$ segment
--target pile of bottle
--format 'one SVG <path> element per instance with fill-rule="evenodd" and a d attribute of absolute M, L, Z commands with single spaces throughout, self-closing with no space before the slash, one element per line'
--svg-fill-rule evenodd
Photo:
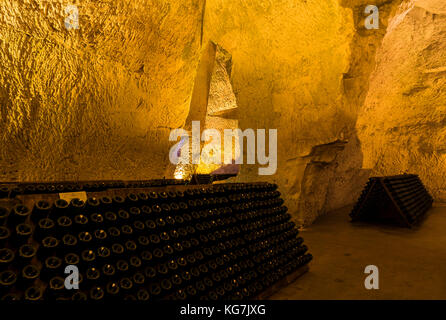
<path fill-rule="evenodd" d="M 410 223 L 414 224 L 418 222 L 432 205 L 433 203 L 433 199 L 417 175 L 410 175 L 403 175 L 385 178 L 384 181 L 393 198 Z"/>
<path fill-rule="evenodd" d="M 399 207 L 393 209 L 398 209 L 404 216 L 407 222 L 410 226 L 416 224 L 424 217 L 426 212 L 432 207 L 433 199 L 423 184 L 418 175 L 410 174 L 403 174 L 403 175 L 380 177 L 371 177 L 362 192 L 350 215 L 353 220 L 372 220 L 382 212 L 388 211 L 390 207 Z"/>
<path fill-rule="evenodd" d="M 269 287 L 306 264 L 312 259 L 287 211 L 276 185 L 267 183 L 224 184 L 176 188 L 128 189 L 120 189 L 120 195 L 105 192 L 103 196 L 88 198 L 86 202 L 75 198 L 70 202 L 60 199 L 53 201 L 37 200 L 32 208 L 19 203 L 10 208 L 0 206 L 0 297 L 5 300 L 23 299 L 28 300 L 102 300 L 119 299 L 144 300 L 177 300 L 192 299 L 213 300 L 252 299 Z M 76 266 L 73 272 L 66 287 L 66 266 Z M 78 272 L 77 282 L 75 276 L 76 268 Z"/>

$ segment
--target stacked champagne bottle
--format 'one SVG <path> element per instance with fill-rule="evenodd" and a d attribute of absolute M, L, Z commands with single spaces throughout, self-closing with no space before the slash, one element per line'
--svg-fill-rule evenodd
<path fill-rule="evenodd" d="M 176 188 L 129 189 L 88 198 L 86 202 L 75 198 L 70 202 L 58 198 L 53 202 L 44 200 L 36 201 L 32 209 L 20 203 L 9 209 L 0 207 L 0 291 L 3 299 L 51 300 L 55 299 L 90 300 L 131 299 L 135 300 L 186 299 L 216 300 L 223 299 L 252 299 L 284 277 L 305 265 L 312 259 L 287 211 L 276 185 L 267 183 L 245 184 L 224 184 Z M 66 266 L 76 266 L 73 272 L 79 271 L 78 284 L 67 281 Z M 70 275 L 71 281 L 76 279 L 75 273 Z"/>
<path fill-rule="evenodd" d="M 35 183 L 0 183 L 0 199 L 5 198 L 13 198 L 19 195 L 36 194 L 46 194 L 66 192 L 77 192 L 81 191 L 92 192 L 97 192 L 115 188 L 141 188 L 156 187 L 174 185 L 185 185 L 187 181 L 176 179 L 159 179 L 155 180 L 125 181 L 96 181 L 74 182 L 53 183 L 49 182 Z"/>
<path fill-rule="evenodd" d="M 394 211 L 395 221 L 400 223 L 404 222 L 405 226 L 413 226 L 419 223 L 425 216 L 428 210 L 432 207 L 433 199 L 420 179 L 418 175 L 410 174 L 403 174 L 403 175 L 380 177 L 371 177 L 362 192 L 350 215 L 353 221 L 361 220 L 365 221 L 369 220 L 390 221 L 388 217 L 393 217 L 387 213 Z M 402 221 L 400 215 L 403 215 L 404 219 Z M 386 220 L 381 219 L 383 216 Z"/>
<path fill-rule="evenodd" d="M 397 176 L 387 177 L 384 181 L 393 198 L 410 223 L 414 224 L 421 220 L 428 209 L 430 209 L 433 203 L 433 199 L 423 184 L 418 175 L 411 175 L 410 174 Z"/>

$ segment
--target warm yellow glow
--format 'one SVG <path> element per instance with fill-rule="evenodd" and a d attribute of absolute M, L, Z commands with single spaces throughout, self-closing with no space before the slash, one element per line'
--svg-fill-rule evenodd
<path fill-rule="evenodd" d="M 183 179 L 184 175 L 184 173 L 180 171 L 176 171 L 174 174 L 174 178 L 179 180 Z"/>
<path fill-rule="evenodd" d="M 176 167 L 174 174 L 174 178 L 180 180 L 184 178 L 184 172 L 183 168 L 180 167 Z"/>
<path fill-rule="evenodd" d="M 181 164 L 177 164 L 177 165 L 174 172 L 174 178 L 177 179 L 181 179 L 186 180 L 190 179 L 194 172 L 196 166 L 191 164 L 187 164 L 179 163 Z"/>

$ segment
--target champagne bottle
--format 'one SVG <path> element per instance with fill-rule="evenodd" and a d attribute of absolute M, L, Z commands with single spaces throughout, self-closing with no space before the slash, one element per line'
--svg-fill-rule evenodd
<path fill-rule="evenodd" d="M 62 274 L 62 269 L 61 271 L 62 265 L 62 260 L 59 258 L 55 256 L 51 256 L 47 258 L 44 261 L 41 274 L 41 278 L 46 281 L 47 281 L 53 277 Z"/>
<path fill-rule="evenodd" d="M 14 260 L 15 256 L 14 252 L 11 249 L 7 248 L 1 248 L 0 251 L 0 271 L 3 271 L 9 267 L 9 265 L 11 265 Z"/>
<path fill-rule="evenodd" d="M 30 301 L 34 301 L 41 300 L 43 295 L 42 289 L 38 286 L 31 286 L 25 290 L 25 294 L 24 296 L 25 300 Z"/>
<path fill-rule="evenodd" d="M 21 275 L 20 287 L 25 288 L 31 286 L 34 282 L 34 281 L 38 279 L 40 275 L 40 271 L 37 266 L 30 264 L 29 264 L 22 268 Z"/>
<path fill-rule="evenodd" d="M 26 222 L 27 218 L 31 215 L 31 210 L 26 206 L 22 204 L 18 204 L 13 207 L 12 214 L 9 215 L 8 219 L 8 223 L 10 226 L 14 226 L 18 224 L 22 224 Z"/>
<path fill-rule="evenodd" d="M 101 301 L 104 299 L 105 293 L 104 289 L 102 287 L 98 286 L 94 286 L 94 287 L 90 289 L 89 294 L 90 299 L 94 300 L 95 301 Z"/>
<path fill-rule="evenodd" d="M 23 265 L 29 264 L 34 256 L 36 255 L 37 251 L 36 247 L 30 244 L 25 244 L 21 246 L 18 251 L 18 259 L 20 264 Z"/>
<path fill-rule="evenodd" d="M 26 223 L 21 223 L 15 226 L 15 233 L 13 238 L 12 240 L 14 245 L 17 246 L 27 243 L 32 234 L 33 230 L 32 226 L 30 224 Z"/>
<path fill-rule="evenodd" d="M 48 201 L 42 200 L 38 201 L 37 201 L 33 209 L 31 216 L 31 219 L 36 225 L 40 219 L 49 217 L 52 209 L 52 206 Z"/>

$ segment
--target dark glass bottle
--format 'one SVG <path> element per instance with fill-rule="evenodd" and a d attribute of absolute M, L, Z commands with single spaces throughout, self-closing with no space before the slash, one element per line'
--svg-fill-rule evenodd
<path fill-rule="evenodd" d="M 139 200 L 138 195 L 137 195 L 134 193 L 129 193 L 126 197 L 126 203 L 128 207 L 137 207 L 139 203 Z"/>
<path fill-rule="evenodd" d="M 38 279 L 40 275 L 40 269 L 35 265 L 29 264 L 25 266 L 24 266 L 21 272 L 20 287 L 25 288 L 32 285 L 34 281 Z"/>
<path fill-rule="evenodd" d="M 8 186 L 0 186 L 0 198 L 8 198 L 9 194 L 10 191 Z"/>
<path fill-rule="evenodd" d="M 143 273 L 139 272 L 137 272 L 133 274 L 132 279 L 133 282 L 135 287 L 139 287 L 144 285 L 146 281 L 146 279 Z"/>
<path fill-rule="evenodd" d="M 44 218 L 48 218 L 52 209 L 52 205 L 48 201 L 42 200 L 38 201 L 37 201 L 33 209 L 31 216 L 31 220 L 36 224 L 40 219 Z"/>
<path fill-rule="evenodd" d="M 85 276 L 85 285 L 88 287 L 92 286 L 100 282 L 101 278 L 101 275 L 99 270 L 94 267 L 90 267 L 86 269 Z"/>
<path fill-rule="evenodd" d="M 87 229 L 88 223 L 88 217 L 82 214 L 78 214 L 74 216 L 73 222 L 73 226 L 75 231 L 78 232 L 86 231 L 88 228 Z"/>
<path fill-rule="evenodd" d="M 121 237 L 124 239 L 131 239 L 133 235 L 133 228 L 129 225 L 125 225 L 121 226 Z"/>
<path fill-rule="evenodd" d="M 130 213 L 129 215 L 128 211 L 122 209 L 120 210 L 119 210 L 117 214 L 118 216 L 119 223 L 128 223 L 128 222 L 130 218 Z"/>
<path fill-rule="evenodd" d="M 104 276 L 110 278 L 114 277 L 116 273 L 116 269 L 113 265 L 109 264 L 104 264 L 102 268 L 102 272 Z"/>
<path fill-rule="evenodd" d="M 98 248 L 97 251 L 98 262 L 102 265 L 102 263 L 108 261 L 111 255 L 111 252 L 109 248 L 102 246 Z"/>
<path fill-rule="evenodd" d="M 94 197 L 89 197 L 86 202 L 86 208 L 85 206 L 86 211 L 92 213 L 97 212 L 100 205 L 100 202 L 98 198 Z"/>
<path fill-rule="evenodd" d="M 63 270 L 61 270 L 62 268 L 62 260 L 59 258 L 55 256 L 50 256 L 44 260 L 43 267 L 42 266 L 41 276 L 43 280 L 47 281 L 53 277 L 56 276 L 61 275 Z"/>
<path fill-rule="evenodd" d="M 106 196 L 103 196 L 99 198 L 100 206 L 103 208 L 111 208 L 112 204 L 112 199 L 110 197 Z"/>
<path fill-rule="evenodd" d="M 87 294 L 81 291 L 78 291 L 72 294 L 71 299 L 73 301 L 87 301 L 88 299 L 88 298 Z"/>
<path fill-rule="evenodd" d="M 113 212 L 109 211 L 104 214 L 105 222 L 105 223 L 107 227 L 111 227 L 116 226 L 116 223 L 118 219 L 118 216 Z"/>
<path fill-rule="evenodd" d="M 64 278 L 63 278 L 59 276 L 55 276 L 57 277 L 52 277 L 49 281 L 49 283 L 46 292 L 47 298 L 50 300 L 55 300 L 58 298 L 63 297 L 66 289 L 65 288 Z"/>
<path fill-rule="evenodd" d="M 105 230 L 99 229 L 98 229 L 93 232 L 94 241 L 96 245 L 102 245 L 106 243 L 108 239 L 108 236 Z"/>
<path fill-rule="evenodd" d="M 146 301 L 150 300 L 150 295 L 147 289 L 142 288 L 138 290 L 136 294 L 137 300 L 142 301 Z"/>
<path fill-rule="evenodd" d="M 149 293 L 152 297 L 156 298 L 157 297 L 161 294 L 162 290 L 162 289 L 159 283 L 155 282 L 149 285 Z"/>
<path fill-rule="evenodd" d="M 17 275 L 14 271 L 10 270 L 5 270 L 1 272 L 0 273 L 0 291 L 2 294 L 10 291 L 10 289 L 14 286 L 17 281 Z"/>
<path fill-rule="evenodd" d="M 5 247 L 7 242 L 9 241 L 11 234 L 10 230 L 6 227 L 4 226 L 0 226 L 0 247 Z"/>
<path fill-rule="evenodd" d="M 86 205 L 84 201 L 80 199 L 76 198 L 75 198 L 71 200 L 69 206 L 69 210 L 73 216 L 82 214 L 85 210 Z"/>
<path fill-rule="evenodd" d="M 90 220 L 90 225 L 91 225 L 89 230 L 92 231 L 93 231 L 97 229 L 103 229 L 105 226 L 104 222 L 104 218 L 102 214 L 96 213 L 92 213 L 89 218 Z"/>
<path fill-rule="evenodd" d="M 8 218 L 8 225 L 12 226 L 25 223 L 27 219 L 31 214 L 31 210 L 26 206 L 22 204 L 19 204 L 14 206 L 11 213 Z"/>
<path fill-rule="evenodd" d="M 14 252 L 11 249 L 7 248 L 1 248 L 0 251 L 0 271 L 4 271 L 10 265 L 11 265 L 14 260 L 15 256 Z"/>
<path fill-rule="evenodd" d="M 73 249 L 77 247 L 77 242 L 78 242 L 77 238 L 73 235 L 69 234 L 64 234 L 64 236 L 62 238 L 62 247 L 65 252 L 69 252 L 75 250 Z"/>
<path fill-rule="evenodd" d="M 133 221 L 137 221 L 135 220 L 140 219 L 141 215 L 142 214 L 140 209 L 137 207 L 130 207 L 129 211 L 130 215 L 130 220 Z"/>
<path fill-rule="evenodd" d="M 95 301 L 101 301 L 104 299 L 105 293 L 104 289 L 102 287 L 96 286 L 92 288 L 91 288 L 89 292 L 89 298 Z"/>
<path fill-rule="evenodd" d="M 125 200 L 122 196 L 116 195 L 112 197 L 113 206 L 116 208 L 122 208 L 124 206 Z"/>
<path fill-rule="evenodd" d="M 78 234 L 78 245 L 80 249 L 85 249 L 89 247 L 93 239 L 92 235 L 87 231 L 83 231 Z"/>
<path fill-rule="evenodd" d="M 41 300 L 43 296 L 43 292 L 41 287 L 37 286 L 31 286 L 25 290 L 24 298 L 28 301 L 36 301 Z"/>
<path fill-rule="evenodd" d="M 71 231 L 72 221 L 68 216 L 61 216 L 57 218 L 56 223 L 57 235 L 61 238 L 70 231 Z"/>
<path fill-rule="evenodd" d="M 112 251 L 111 257 L 112 261 L 114 261 L 116 262 L 124 257 L 124 253 L 125 249 L 124 246 L 119 243 L 113 243 L 111 247 L 111 253 Z"/>
<path fill-rule="evenodd" d="M 3 295 L 0 300 L 3 301 L 9 302 L 10 301 L 20 301 L 20 295 L 16 293 L 8 293 L 4 295 Z"/>
<path fill-rule="evenodd" d="M 124 277 L 119 280 L 119 283 L 120 289 L 123 293 L 124 294 L 129 294 L 133 288 L 133 283 L 131 279 L 127 277 Z"/>
<path fill-rule="evenodd" d="M 129 265 L 126 260 L 118 260 L 116 264 L 116 269 L 119 274 L 125 274 L 129 269 Z"/>
<path fill-rule="evenodd" d="M 78 255 L 74 253 L 69 253 L 64 256 L 64 263 L 67 265 L 79 265 L 80 259 Z"/>
<path fill-rule="evenodd" d="M 37 248 L 34 246 L 29 244 L 25 244 L 21 246 L 18 251 L 18 259 L 20 264 L 23 265 L 29 264 L 34 256 L 35 256 L 37 252 Z"/>
<path fill-rule="evenodd" d="M 68 208 L 69 207 L 69 203 L 65 200 L 61 199 L 57 199 L 54 203 L 52 213 L 51 212 L 51 217 L 53 217 L 57 219 L 57 217 L 66 215 L 69 216 L 70 216 Z"/>
<path fill-rule="evenodd" d="M 86 268 L 95 262 L 96 259 L 96 255 L 94 251 L 90 249 L 86 249 L 81 252 L 81 266 L 84 268 Z"/>
<path fill-rule="evenodd" d="M 145 265 L 145 263 L 150 263 L 152 261 L 153 257 L 152 253 L 148 250 L 143 250 L 145 251 L 142 251 L 140 255 L 141 259 Z"/>
<path fill-rule="evenodd" d="M 10 214 L 10 210 L 4 207 L 0 207 L 0 226 L 1 226 L 5 225 Z"/>
<path fill-rule="evenodd" d="M 119 296 L 120 291 L 120 287 L 118 283 L 114 281 L 110 282 L 108 282 L 106 286 L 106 290 L 107 298 L 110 298 L 114 300 L 118 298 Z"/>

